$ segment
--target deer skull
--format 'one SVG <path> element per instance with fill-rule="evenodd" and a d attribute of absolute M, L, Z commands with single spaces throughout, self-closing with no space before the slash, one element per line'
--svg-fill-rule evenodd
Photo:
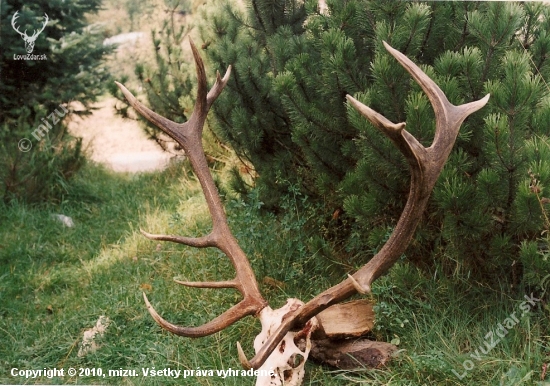
<path fill-rule="evenodd" d="M 259 375 L 257 379 L 256 386 L 272 386 L 285 385 L 292 386 L 301 385 L 305 372 L 304 367 L 311 349 L 311 334 L 318 327 L 318 323 L 315 317 L 308 321 L 301 331 L 289 331 L 260 368 L 260 374 L 267 374 L 271 371 L 273 375 Z M 295 298 L 287 299 L 287 303 L 281 308 L 274 310 L 267 306 L 259 312 L 259 318 L 263 329 L 255 339 L 254 346 L 257 354 L 272 334 L 281 324 L 285 316 L 303 306 L 303 302 Z"/>

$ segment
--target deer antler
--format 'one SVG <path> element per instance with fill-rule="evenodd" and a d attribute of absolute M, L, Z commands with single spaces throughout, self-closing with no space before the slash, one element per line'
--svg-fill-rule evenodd
<path fill-rule="evenodd" d="M 216 247 L 225 253 L 230 259 L 236 271 L 236 277 L 232 280 L 220 282 L 187 282 L 177 281 L 177 283 L 190 287 L 211 288 L 234 288 L 240 291 L 243 296 L 241 301 L 210 322 L 198 327 L 180 327 L 166 321 L 153 309 L 144 292 L 144 300 L 151 315 L 160 326 L 175 334 L 188 337 L 200 337 L 212 334 L 221 330 L 248 315 L 258 314 L 267 304 L 260 293 L 256 279 L 248 260 L 229 229 L 223 207 L 212 177 L 209 171 L 201 140 L 203 127 L 208 112 L 212 104 L 222 91 L 229 78 L 231 67 L 228 68 L 223 79 L 218 72 L 215 84 L 207 94 L 207 88 L 204 64 L 195 45 L 190 41 L 196 65 L 198 80 L 198 87 L 196 104 L 190 119 L 185 123 L 179 124 L 169 120 L 153 112 L 138 101 L 124 86 L 117 82 L 118 86 L 122 91 L 129 103 L 133 107 L 146 119 L 157 126 L 181 145 L 190 161 L 202 187 L 213 224 L 212 232 L 206 236 L 194 238 L 164 235 L 156 235 L 141 231 L 143 235 L 153 240 L 170 241 L 199 248 L 210 247 Z"/>
<path fill-rule="evenodd" d="M 261 366 L 287 332 L 305 324 L 308 320 L 330 306 L 348 298 L 357 292 L 362 293 L 370 292 L 372 282 L 386 272 L 398 259 L 406 249 L 421 218 L 431 192 L 453 147 L 461 124 L 468 116 L 483 107 L 489 99 L 489 94 L 477 101 L 457 106 L 452 105 L 441 90 L 423 71 L 404 55 L 384 42 L 384 46 L 413 77 L 427 95 L 435 111 L 436 127 L 434 140 L 430 147 L 426 148 L 412 135 L 404 129 L 405 123 L 395 124 L 349 95 L 347 99 L 352 106 L 390 139 L 403 154 L 408 161 L 411 173 L 410 190 L 406 205 L 391 236 L 382 248 L 368 263 L 347 279 L 323 292 L 286 317 L 279 327 L 250 361 L 240 354 L 241 363 L 247 368 L 257 368 Z"/>
<path fill-rule="evenodd" d="M 420 85 L 428 97 L 435 111 L 436 129 L 433 143 L 427 149 L 415 137 L 405 130 L 405 123 L 394 123 L 348 95 L 348 102 L 393 142 L 407 159 L 411 172 L 410 192 L 403 212 L 392 234 L 384 246 L 368 263 L 347 279 L 323 292 L 305 304 L 291 298 L 284 311 L 277 328 L 273 327 L 254 357 L 249 362 L 239 344 L 237 345 L 241 362 L 245 368 L 259 369 L 283 339 L 294 330 L 303 328 L 309 331 L 312 327 L 307 327 L 309 321 L 326 308 L 348 298 L 357 292 L 364 293 L 369 292 L 373 281 L 386 272 L 397 260 L 406 249 L 422 216 L 434 185 L 452 149 L 461 124 L 469 115 L 483 107 L 489 99 L 489 95 L 478 101 L 458 106 L 452 105 L 438 86 L 408 58 L 384 42 L 386 48 L 412 76 Z M 220 316 L 200 327 L 180 327 L 167 322 L 156 313 L 144 293 L 144 298 L 149 311 L 158 324 L 175 334 L 191 337 L 205 336 L 219 331 L 247 315 L 263 316 L 269 314 L 267 304 L 260 294 L 257 282 L 247 259 L 229 229 L 222 205 L 207 165 L 201 141 L 202 129 L 209 109 L 227 83 L 231 68 L 229 67 L 223 79 L 217 74 L 216 82 L 210 91 L 206 93 L 206 77 L 203 63 L 195 46 L 191 43 L 199 80 L 196 105 L 189 121 L 183 124 L 177 124 L 153 112 L 144 106 L 121 84 L 117 83 L 130 104 L 143 116 L 178 142 L 184 149 L 201 184 L 213 222 L 212 232 L 206 236 L 195 238 L 152 234 L 142 231 L 145 236 L 154 240 L 170 241 L 196 247 L 217 247 L 230 258 L 236 271 L 236 276 L 233 280 L 218 282 L 177 282 L 186 286 L 208 288 L 237 288 L 244 298 Z"/>

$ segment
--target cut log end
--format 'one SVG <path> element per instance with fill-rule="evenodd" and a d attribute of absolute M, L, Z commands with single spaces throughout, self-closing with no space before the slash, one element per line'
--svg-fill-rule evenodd
<path fill-rule="evenodd" d="M 319 331 L 318 335 L 313 334 L 315 338 L 322 339 L 326 338 L 334 340 L 341 339 L 358 337 L 363 336 L 371 330 L 374 324 L 374 313 L 372 304 L 364 299 L 344 303 L 336 304 L 328 308 L 317 315 L 317 319 L 322 327 Z"/>
<path fill-rule="evenodd" d="M 363 368 L 378 368 L 384 366 L 397 351 L 397 346 L 387 343 L 367 340 L 359 338 L 371 331 L 374 325 L 374 313 L 372 304 L 366 299 L 362 299 L 331 306 L 317 315 L 317 319 L 321 327 L 315 331 L 312 337 L 312 347 L 310 355 L 313 360 L 341 369 L 349 370 Z"/>
<path fill-rule="evenodd" d="M 390 359 L 397 351 L 397 346 L 384 342 L 370 341 L 365 339 L 355 340 L 336 340 L 325 339 L 321 340 L 312 340 L 312 348 L 310 352 L 310 357 L 315 361 L 335 367 L 340 369 L 349 370 L 364 368 L 379 368 L 385 366 Z"/>

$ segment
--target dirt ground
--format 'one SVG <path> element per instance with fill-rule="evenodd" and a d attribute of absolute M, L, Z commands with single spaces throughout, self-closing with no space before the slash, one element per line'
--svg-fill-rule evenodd
<path fill-rule="evenodd" d="M 145 172 L 159 170 L 167 165 L 172 155 L 162 151 L 155 142 L 148 139 L 137 121 L 116 116 L 114 106 L 116 98 L 107 98 L 93 106 L 100 109 L 94 111 L 92 115 L 82 119 L 76 118 L 69 125 L 70 132 L 74 135 L 83 138 L 83 142 L 90 159 L 106 166 L 117 172 Z"/>

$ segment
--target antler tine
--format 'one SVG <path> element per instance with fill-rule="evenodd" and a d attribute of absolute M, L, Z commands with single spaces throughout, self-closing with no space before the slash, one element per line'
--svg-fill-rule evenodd
<path fill-rule="evenodd" d="M 388 51 L 411 75 L 421 87 L 428 97 L 433 107 L 436 119 L 436 130 L 433 143 L 429 148 L 433 148 L 433 154 L 438 156 L 441 159 L 447 159 L 456 139 L 461 124 L 468 116 L 483 107 L 488 101 L 490 96 L 488 93 L 483 99 L 458 106 L 451 104 L 439 86 L 431 79 L 414 63 L 406 56 L 397 50 L 391 47 L 387 42 L 383 41 L 384 46 Z"/>
<path fill-rule="evenodd" d="M 292 329 L 303 326 L 310 319 L 328 307 L 348 298 L 357 292 L 363 293 L 370 292 L 372 282 L 382 275 L 393 265 L 406 249 L 421 218 L 434 185 L 448 157 L 456 139 L 460 125 L 468 115 L 482 108 L 488 101 L 489 95 L 477 101 L 458 106 L 452 105 L 438 86 L 417 66 L 404 55 L 384 42 L 386 48 L 414 78 L 421 86 L 430 100 L 436 114 L 436 131 L 432 145 L 426 148 L 412 135 L 405 128 L 405 123 L 396 124 L 348 95 L 347 99 L 350 104 L 391 140 L 407 159 L 411 172 L 410 190 L 404 210 L 387 242 L 375 256 L 352 276 L 318 295 L 303 306 L 286 317 L 275 333 L 270 336 L 262 347 L 250 361 L 244 355 L 241 348 L 239 355 L 242 364 L 246 367 L 260 368 L 283 337 Z"/>
<path fill-rule="evenodd" d="M 194 124 L 196 119 L 198 124 L 198 122 L 204 120 L 208 111 L 207 90 L 206 74 L 205 69 L 204 63 L 195 45 L 191 39 L 189 39 L 190 44 L 195 62 L 196 69 L 198 82 L 197 87 L 197 95 L 194 109 L 192 114 L 189 120 L 190 124 Z M 200 125 L 199 131 L 202 132 L 202 125 Z"/>
<path fill-rule="evenodd" d="M 221 330 L 248 315 L 253 315 L 261 311 L 267 304 L 260 293 L 257 281 L 247 258 L 229 229 L 222 203 L 212 177 L 210 173 L 202 145 L 202 132 L 208 111 L 212 104 L 226 85 L 230 75 L 231 67 L 227 69 L 224 79 L 217 74 L 215 84 L 208 93 L 204 64 L 196 47 L 190 38 L 190 43 L 196 65 L 198 82 L 196 103 L 192 115 L 186 123 L 179 124 L 159 115 L 143 105 L 121 84 L 117 84 L 130 104 L 146 119 L 158 127 L 180 144 L 184 150 L 201 185 L 212 220 L 212 232 L 206 236 L 196 238 L 153 234 L 141 230 L 142 234 L 150 239 L 175 242 L 194 247 L 215 247 L 219 249 L 229 257 L 237 273 L 233 280 L 217 282 L 177 282 L 180 284 L 192 287 L 211 288 L 236 288 L 242 295 L 244 299 L 211 321 L 199 327 L 180 327 L 166 321 L 153 309 L 144 292 L 143 296 L 149 312 L 157 323 L 162 327 L 178 335 L 190 337 L 199 337 L 212 334 Z"/>
<path fill-rule="evenodd" d="M 118 82 L 115 82 L 120 89 L 131 106 L 141 115 L 150 122 L 162 130 L 177 142 L 188 142 L 181 137 L 191 135 L 192 132 L 199 138 L 201 137 L 204 121 L 209 110 L 214 101 L 221 93 L 225 87 L 229 79 L 232 67 L 230 65 L 222 79 L 217 71 L 216 82 L 207 94 L 206 75 L 203 61 L 198 50 L 191 39 L 189 39 L 195 62 L 198 80 L 197 94 L 196 103 L 192 115 L 186 123 L 179 124 L 168 119 L 154 112 L 145 106 L 135 98 L 131 92 Z M 188 149 L 183 148 L 187 153 Z"/>
<path fill-rule="evenodd" d="M 405 153 L 407 159 L 417 163 L 417 156 L 425 157 L 425 150 L 415 137 L 411 135 L 405 130 L 406 123 L 402 122 L 397 124 L 393 123 L 383 116 L 349 95 L 346 96 L 348 101 L 359 113 L 371 121 L 372 124 L 383 132 L 398 148 L 404 155 Z"/>
<path fill-rule="evenodd" d="M 162 318 L 151 305 L 145 293 L 142 294 L 147 308 L 150 314 L 157 323 L 164 329 L 179 336 L 196 338 L 211 335 L 222 330 L 246 316 L 253 315 L 258 311 L 256 305 L 244 299 L 211 321 L 197 327 L 183 327 L 171 323 Z"/>
<path fill-rule="evenodd" d="M 236 281 L 232 280 L 228 281 L 208 282 L 191 282 L 187 281 L 173 280 L 178 284 L 183 285 L 188 287 L 201 288 L 238 288 L 238 284 Z"/>
<path fill-rule="evenodd" d="M 231 72 L 233 66 L 229 65 L 223 78 L 222 79 L 218 70 L 216 76 L 216 81 L 214 85 L 208 93 L 207 96 L 207 107 L 209 110 L 213 103 L 221 93 L 225 87 L 229 79 Z"/>
<path fill-rule="evenodd" d="M 156 113 L 148 108 L 136 99 L 132 93 L 123 85 L 120 83 L 115 81 L 115 83 L 119 88 L 122 92 L 128 102 L 140 115 L 159 128 L 175 140 L 179 142 L 181 134 L 178 133 L 179 128 L 183 125 L 172 121 Z"/>
<path fill-rule="evenodd" d="M 200 123 L 200 129 L 202 132 L 202 125 L 207 113 L 215 99 L 220 95 L 227 83 L 231 72 L 231 66 L 228 67 L 222 80 L 218 70 L 216 77 L 216 82 L 209 92 L 207 94 L 206 76 L 204 63 L 197 48 L 190 38 L 190 43 L 193 55 L 195 61 L 198 80 L 197 95 L 197 99 L 193 113 L 189 120 L 193 122 L 196 118 Z"/>
<path fill-rule="evenodd" d="M 162 241 L 168 241 L 194 247 L 200 248 L 211 247 L 215 246 L 214 241 L 211 234 L 203 237 L 185 237 L 170 235 L 162 235 L 152 234 L 140 229 L 140 232 L 146 237 L 151 240 Z"/>

